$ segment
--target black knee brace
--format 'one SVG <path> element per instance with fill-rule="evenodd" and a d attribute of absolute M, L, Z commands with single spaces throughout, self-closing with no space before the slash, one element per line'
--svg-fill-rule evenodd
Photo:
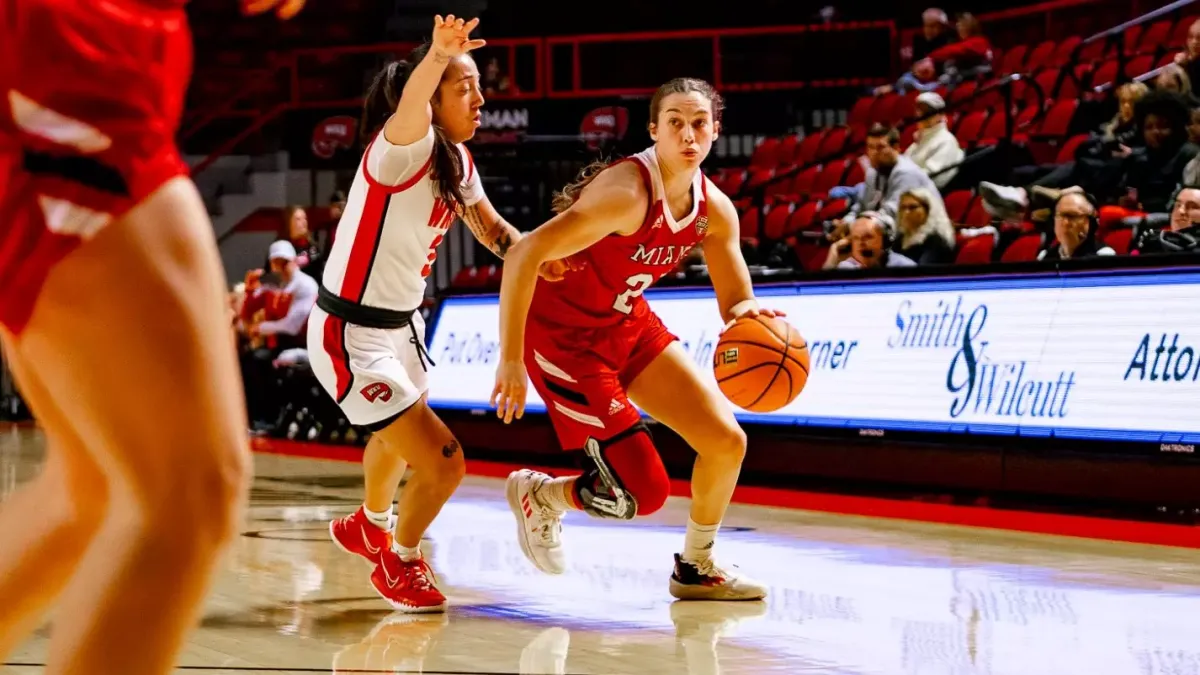
<path fill-rule="evenodd" d="M 584 473 L 574 483 L 576 497 L 586 513 L 595 517 L 624 520 L 632 520 L 638 514 L 638 503 L 636 497 L 626 488 L 619 475 L 605 457 L 605 450 L 635 434 L 644 434 L 653 451 L 650 431 L 643 421 L 635 425 L 606 440 L 588 438 L 584 445 L 585 458 Z"/>

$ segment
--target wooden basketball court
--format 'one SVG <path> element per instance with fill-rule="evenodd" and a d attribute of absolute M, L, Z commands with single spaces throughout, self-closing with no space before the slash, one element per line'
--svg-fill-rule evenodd
<path fill-rule="evenodd" d="M 337 550 L 327 538 L 328 520 L 356 508 L 361 496 L 361 472 L 354 463 L 258 454 L 250 515 L 181 660 L 182 673 L 478 673 L 715 675 L 768 673 L 1094 675 L 1200 672 L 1200 553 L 1196 550 L 742 505 L 731 508 L 717 556 L 770 583 L 771 595 L 765 603 L 677 603 L 666 593 L 672 553 L 681 545 L 688 502 L 673 497 L 663 511 L 642 523 L 617 524 L 572 514 L 563 531 L 570 561 L 568 574 L 551 578 L 535 571 L 520 553 L 499 478 L 470 477 L 426 538 L 427 553 L 453 606 L 447 615 L 396 615 L 372 592 L 365 563 Z M 30 427 L 0 428 L 0 500 L 36 472 L 43 449 L 41 433 Z M 41 673 L 49 644 L 45 627 L 0 665 L 0 675 Z"/>

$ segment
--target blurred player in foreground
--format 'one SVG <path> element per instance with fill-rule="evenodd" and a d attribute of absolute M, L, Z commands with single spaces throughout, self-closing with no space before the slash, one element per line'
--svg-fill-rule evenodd
<path fill-rule="evenodd" d="M 102 2 L 9 0 L 0 14 L 0 330 L 6 361 L 45 432 L 49 447 L 42 472 L 0 508 L 0 656 L 8 653 L 41 622 L 50 604 L 62 595 L 48 652 L 47 673 L 156 674 L 169 672 L 202 603 L 219 556 L 240 525 L 249 473 L 246 414 L 225 304 L 224 277 L 208 215 L 174 143 L 192 64 L 191 41 L 182 0 L 109 0 Z M 274 10 L 285 20 L 300 10 L 304 0 L 262 0 L 241 3 L 248 14 Z"/>

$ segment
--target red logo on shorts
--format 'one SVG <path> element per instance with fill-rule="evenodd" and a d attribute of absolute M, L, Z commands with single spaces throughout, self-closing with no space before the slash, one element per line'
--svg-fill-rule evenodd
<path fill-rule="evenodd" d="M 393 390 L 388 384 L 377 382 L 369 385 L 363 388 L 360 393 L 371 403 L 380 402 L 386 403 L 392 399 L 393 395 Z"/>

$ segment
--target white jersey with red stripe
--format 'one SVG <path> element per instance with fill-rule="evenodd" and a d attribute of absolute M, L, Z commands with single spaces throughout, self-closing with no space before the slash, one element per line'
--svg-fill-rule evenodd
<path fill-rule="evenodd" d="M 432 126 L 427 135 L 411 145 L 400 146 L 390 143 L 381 132 L 372 140 L 359 164 L 323 275 L 323 285 L 331 292 L 354 303 L 396 311 L 409 311 L 418 308 L 424 299 L 427 277 L 437 256 L 437 248 L 456 217 L 453 208 L 437 195 L 431 177 L 435 138 Z M 458 143 L 465 175 L 461 188 L 465 207 L 472 206 L 485 196 L 469 150 Z"/>

